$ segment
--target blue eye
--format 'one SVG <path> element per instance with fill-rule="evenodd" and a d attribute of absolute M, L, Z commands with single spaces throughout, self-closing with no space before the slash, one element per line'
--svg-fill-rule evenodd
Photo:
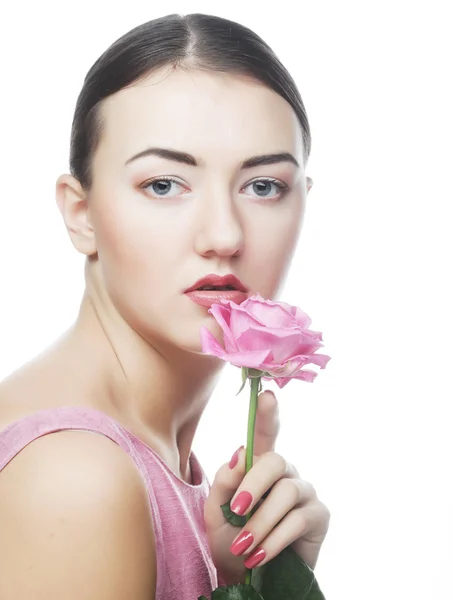
<path fill-rule="evenodd" d="M 246 187 L 253 186 L 254 191 L 258 194 L 258 196 L 266 199 L 276 197 L 280 197 L 288 190 L 288 186 L 278 180 L 265 178 L 263 179 L 255 180 L 247 185 Z M 267 193 L 272 186 L 276 187 L 278 191 L 274 194 L 268 195 Z"/>
<path fill-rule="evenodd" d="M 170 177 L 160 177 L 153 180 L 149 180 L 140 186 L 142 189 L 146 189 L 150 188 L 158 197 L 172 197 L 167 192 L 172 188 L 171 184 L 174 183 L 182 187 L 182 184 L 178 183 L 174 178 Z"/>
<path fill-rule="evenodd" d="M 252 186 L 257 196 L 265 199 L 280 198 L 289 188 L 287 185 L 278 180 L 270 178 L 261 178 L 248 184 L 242 189 Z M 167 193 L 172 191 L 172 184 L 183 187 L 175 178 L 167 176 L 163 176 L 144 182 L 140 187 L 155 194 L 158 197 L 172 197 L 178 194 L 178 190 L 173 194 Z M 269 191 L 273 186 L 278 189 L 276 193 L 269 195 Z M 151 187 L 151 191 L 147 189 Z"/>

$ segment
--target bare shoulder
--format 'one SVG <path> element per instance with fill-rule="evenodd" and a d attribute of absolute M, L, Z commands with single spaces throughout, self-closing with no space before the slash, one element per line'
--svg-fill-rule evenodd
<path fill-rule="evenodd" d="M 42 358 L 38 357 L 9 374 L 6 378 L 0 381 L 0 432 L 13 422 L 21 419 L 42 409 L 52 408 L 68 404 L 67 388 L 76 390 L 76 382 L 68 382 L 66 374 L 62 374 L 57 364 L 47 358 L 45 362 Z M 70 399 L 69 404 L 78 404 Z M 77 398 L 77 391 L 73 393 Z"/>
<path fill-rule="evenodd" d="M 0 382 L 0 432 L 13 422 L 37 411 L 42 407 L 38 406 L 33 406 L 31 402 L 25 401 L 29 396 L 28 386 L 24 384 L 24 380 L 15 374 Z M 29 384 L 30 388 L 34 382 L 30 381 Z"/>
<path fill-rule="evenodd" d="M 156 571 L 156 555 L 152 519 L 146 488 L 140 474 L 127 454 L 108 438 L 81 431 L 62 431 L 39 437 L 23 449 L 0 473 L 0 528 L 2 540 L 0 547 L 0 579 L 5 598 L 33 599 L 64 598 L 68 600 L 111 600 L 129 598 L 148 600 L 155 597 Z"/>
<path fill-rule="evenodd" d="M 0 432 L 11 423 L 43 408 L 46 408 L 46 401 L 43 402 L 44 398 L 48 396 L 49 385 L 44 385 L 49 378 L 43 375 L 43 369 L 39 361 L 35 359 L 15 370 L 0 381 Z"/>

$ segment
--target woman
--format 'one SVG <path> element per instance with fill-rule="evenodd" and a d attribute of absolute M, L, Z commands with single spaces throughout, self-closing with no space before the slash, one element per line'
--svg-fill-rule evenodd
<path fill-rule="evenodd" d="M 74 248 L 86 256 L 86 288 L 76 322 L 55 344 L 3 381 L 0 388 L 0 577 L 2 598 L 69 599 L 193 600 L 220 585 L 244 582 L 245 568 L 264 564 L 290 544 L 313 569 L 328 528 L 329 513 L 312 488 L 284 458 L 274 452 L 278 428 L 277 404 L 271 391 L 259 395 L 254 466 L 245 477 L 245 449 L 235 452 L 231 461 L 220 467 L 211 486 L 191 448 L 197 425 L 226 363 L 201 351 L 200 328 L 204 325 L 218 338 L 221 332 L 206 306 L 193 301 L 187 290 L 208 285 L 234 286 L 230 296 L 243 298 L 259 292 L 264 298 L 275 298 L 288 270 L 302 224 L 307 194 L 313 182 L 304 173 L 310 150 L 310 133 L 303 103 L 291 77 L 266 44 L 249 29 L 218 17 L 195 14 L 165 16 L 133 29 L 109 47 L 88 72 L 75 109 L 70 148 L 70 173 L 59 177 L 56 188 L 57 202 Z M 225 522 L 220 505 L 236 497 L 246 515 L 270 487 L 271 493 L 241 531 Z M 235 276 L 217 282 L 209 274 Z"/>

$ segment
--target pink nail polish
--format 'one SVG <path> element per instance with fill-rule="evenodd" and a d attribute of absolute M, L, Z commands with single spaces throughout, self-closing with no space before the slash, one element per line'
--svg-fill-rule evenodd
<path fill-rule="evenodd" d="M 264 549 L 260 548 L 261 549 L 257 549 L 254 553 L 250 555 L 244 563 L 244 565 L 247 569 L 251 569 L 258 565 L 266 556 Z"/>
<path fill-rule="evenodd" d="M 229 464 L 229 468 L 232 469 L 236 466 L 238 462 L 240 450 L 245 447 L 244 446 L 240 446 L 240 447 L 233 455 L 231 459 Z"/>
<path fill-rule="evenodd" d="M 251 504 L 254 499 L 250 493 L 246 491 L 242 491 L 237 497 L 231 507 L 232 512 L 236 513 L 238 515 L 243 516 L 247 509 Z"/>
<path fill-rule="evenodd" d="M 230 548 L 230 551 L 236 556 L 241 555 L 245 550 L 251 546 L 254 540 L 253 534 L 245 530 L 233 543 Z"/>

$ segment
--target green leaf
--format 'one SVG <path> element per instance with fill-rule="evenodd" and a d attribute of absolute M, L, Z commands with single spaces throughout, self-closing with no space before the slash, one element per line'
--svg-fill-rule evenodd
<path fill-rule="evenodd" d="M 247 520 L 247 515 L 242 516 L 238 515 L 231 510 L 231 501 L 221 506 L 224 516 L 227 521 L 234 526 L 238 527 L 242 527 L 246 524 Z M 263 495 L 263 497 L 257 502 L 255 506 L 252 510 L 252 515 L 257 511 L 263 502 L 268 496 L 272 490 L 272 485 Z"/>
<path fill-rule="evenodd" d="M 326 600 L 320 589 L 315 577 L 313 571 L 299 556 L 289 545 L 279 554 L 267 563 L 261 567 L 255 567 L 252 571 L 252 585 L 262 596 L 264 600 Z"/>
<path fill-rule="evenodd" d="M 248 377 L 248 368 L 246 367 L 242 367 L 241 369 L 242 383 L 241 387 L 237 393 L 236 396 L 241 392 L 245 385 Z"/>
<path fill-rule="evenodd" d="M 242 527 L 246 524 L 247 520 L 246 521 L 246 516 L 242 516 L 238 515 L 231 511 L 230 502 L 228 502 L 221 506 L 221 508 L 226 520 L 234 526 L 238 527 Z"/>
<path fill-rule="evenodd" d="M 215 589 L 211 594 L 211 600 L 263 600 L 263 597 L 254 588 L 254 587 L 248 584 L 235 584 L 237 585 L 225 586 L 221 586 Z M 197 599 L 200 600 L 208 600 L 206 597 L 202 596 Z"/>
<path fill-rule="evenodd" d="M 325 600 L 325 597 L 321 591 L 312 570 L 289 545 L 278 555 L 261 567 L 255 567 L 252 571 L 252 584 L 240 584 L 217 587 L 211 594 L 211 600 Z M 205 597 L 201 596 L 197 600 L 209 600 Z"/>
<path fill-rule="evenodd" d="M 241 386 L 239 390 L 235 396 L 239 395 L 239 394 L 245 386 L 246 382 L 247 381 L 244 381 Z"/>

